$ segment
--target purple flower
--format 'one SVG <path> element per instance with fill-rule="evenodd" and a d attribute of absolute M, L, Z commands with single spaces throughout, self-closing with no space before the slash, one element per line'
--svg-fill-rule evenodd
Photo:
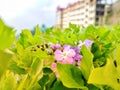
<path fill-rule="evenodd" d="M 80 52 L 80 47 L 76 46 L 78 47 L 72 47 L 72 50 L 73 48 L 75 52 L 79 54 Z"/>
<path fill-rule="evenodd" d="M 58 49 L 54 52 L 55 56 L 55 60 L 56 60 L 61 63 L 66 64 L 74 64 L 74 59 L 73 58 L 76 54 L 76 53 L 72 48 L 71 50 L 70 46 L 65 46 L 67 47 L 64 47 L 63 51 L 62 51 Z"/>
<path fill-rule="evenodd" d="M 76 53 L 75 57 L 74 55 L 74 60 L 81 60 L 82 58 L 82 56 L 80 54 L 80 47 L 73 47 L 73 48 Z"/>
<path fill-rule="evenodd" d="M 71 46 L 66 44 L 66 45 L 63 46 L 63 48 L 71 48 Z"/>
<path fill-rule="evenodd" d="M 74 60 L 78 60 L 78 61 L 82 60 L 82 55 L 78 54 L 77 53 L 74 57 Z"/>
<path fill-rule="evenodd" d="M 90 48 L 93 43 L 93 41 L 91 40 L 85 40 L 84 43 L 85 46 L 89 48 L 89 46 Z"/>
<path fill-rule="evenodd" d="M 61 47 L 61 45 L 59 44 L 51 44 L 50 47 L 51 49 L 55 50 Z"/>
<path fill-rule="evenodd" d="M 60 44 L 56 44 L 55 46 L 57 49 L 61 47 L 61 45 Z"/>
<path fill-rule="evenodd" d="M 79 42 L 78 48 L 79 46 L 81 50 L 82 45 L 83 46 L 84 45 L 89 48 L 90 48 L 93 43 L 93 41 L 91 40 L 85 40 L 84 42 L 80 41 Z"/>

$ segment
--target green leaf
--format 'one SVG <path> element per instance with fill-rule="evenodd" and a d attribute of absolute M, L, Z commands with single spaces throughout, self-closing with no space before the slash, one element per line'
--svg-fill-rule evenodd
<path fill-rule="evenodd" d="M 58 37 L 55 37 L 55 34 L 53 34 L 54 36 L 47 34 L 45 35 L 44 36 L 44 40 L 47 42 L 57 43 L 57 40 L 56 40 Z M 59 40 L 61 38 L 57 39 Z"/>
<path fill-rule="evenodd" d="M 117 66 L 120 66 L 120 44 L 118 44 L 116 50 L 114 54 L 115 55 L 115 59 L 117 63 Z"/>
<path fill-rule="evenodd" d="M 99 88 L 91 84 L 88 85 L 89 90 L 101 90 Z"/>
<path fill-rule="evenodd" d="M 6 73 L 8 74 L 6 76 L 4 75 L 1 80 L 0 83 L 0 90 L 15 90 L 16 84 L 17 83 L 13 74 Z"/>
<path fill-rule="evenodd" d="M 42 71 L 43 65 L 43 60 L 38 59 L 40 58 L 35 58 L 32 63 L 31 68 L 31 73 L 34 75 L 38 74 Z"/>
<path fill-rule="evenodd" d="M 94 55 L 94 59 L 99 58 L 101 56 L 101 52 L 98 44 L 97 43 L 93 43 L 91 49 L 91 51 Z"/>
<path fill-rule="evenodd" d="M 0 17 L 0 30 L 1 32 L 4 28 L 4 23 L 2 19 Z"/>
<path fill-rule="evenodd" d="M 91 39 L 95 39 L 97 36 L 97 32 L 96 28 L 92 25 L 91 25 L 87 27 L 85 33 L 86 38 L 84 39 L 88 38 Z"/>
<path fill-rule="evenodd" d="M 11 59 L 13 55 L 10 51 L 0 51 L 0 78 L 6 70 L 9 64 L 9 62 Z"/>
<path fill-rule="evenodd" d="M 37 82 L 43 75 L 42 69 L 43 67 L 43 60 L 42 60 L 37 57 L 35 58 L 34 58 L 31 66 L 31 70 L 30 77 L 29 84 L 27 88 L 28 90 L 32 90 L 34 86 L 39 82 Z"/>
<path fill-rule="evenodd" d="M 81 53 L 82 51 L 83 58 L 82 58 L 80 67 L 83 75 L 86 80 L 88 80 L 90 74 L 93 68 L 93 55 L 88 49 L 86 46 L 82 46 Z"/>
<path fill-rule="evenodd" d="M 37 25 L 35 29 L 36 31 L 35 32 L 34 39 L 34 43 L 39 44 L 43 43 L 42 42 L 42 33 L 39 27 L 39 25 Z"/>
<path fill-rule="evenodd" d="M 29 46 L 33 44 L 33 38 L 31 33 L 30 30 L 26 29 L 25 29 L 20 33 L 20 37 L 18 41 L 23 47 L 23 48 L 27 48 Z"/>
<path fill-rule="evenodd" d="M 52 73 L 53 72 L 50 68 L 46 67 L 43 68 L 43 73 L 48 74 Z"/>
<path fill-rule="evenodd" d="M 21 53 L 20 57 L 19 55 L 20 59 L 19 57 L 20 61 L 19 63 L 23 65 L 22 66 L 26 67 L 30 67 L 32 63 L 33 59 L 33 55 L 32 52 L 31 52 L 29 47 L 27 48 L 22 52 L 24 53 Z"/>
<path fill-rule="evenodd" d="M 35 29 L 36 31 L 34 37 L 36 37 L 42 35 L 42 33 L 38 24 Z"/>
<path fill-rule="evenodd" d="M 19 74 L 26 74 L 27 72 L 25 69 L 18 66 L 14 63 L 10 65 L 9 68 L 11 70 L 14 72 L 18 73 Z"/>
<path fill-rule="evenodd" d="M 108 59 L 107 62 L 107 64 L 105 66 L 93 69 L 91 73 L 89 78 L 88 83 L 98 85 L 107 85 L 112 87 L 116 90 L 119 90 L 120 88 L 120 82 L 119 84 L 118 79 L 120 79 L 120 76 L 119 76 L 117 71 L 113 63 L 113 61 Z"/>
<path fill-rule="evenodd" d="M 113 52 L 114 54 L 114 64 L 116 67 L 119 73 L 120 76 L 120 44 L 118 44 L 116 50 L 115 48 L 115 52 Z"/>
<path fill-rule="evenodd" d="M 108 48 L 109 49 L 112 45 L 112 43 L 106 43 L 108 44 L 104 45 L 104 48 Z"/>
<path fill-rule="evenodd" d="M 103 27 L 98 27 L 97 30 L 97 32 L 95 32 L 99 35 L 100 39 L 102 37 L 104 37 L 105 39 L 104 34 L 108 31 L 107 28 Z"/>
<path fill-rule="evenodd" d="M 102 35 L 101 40 L 109 39 L 110 31 L 106 31 L 108 32 L 105 32 L 103 36 Z"/>
<path fill-rule="evenodd" d="M 14 29 L 4 24 L 2 20 L 0 18 L 0 43 L 1 41 L 0 46 L 0 50 L 3 50 L 10 47 L 11 45 L 12 47 L 12 45 L 15 40 L 15 31 L 12 30 Z"/>
<path fill-rule="evenodd" d="M 63 85 L 61 81 L 57 80 L 59 81 L 56 81 L 52 90 L 78 90 L 74 88 L 68 88 Z"/>
<path fill-rule="evenodd" d="M 16 90 L 22 90 L 26 88 L 26 82 L 28 79 L 28 74 L 24 75 L 23 75 L 21 80 L 19 84 L 20 85 L 18 85 Z"/>
<path fill-rule="evenodd" d="M 38 82 L 42 89 L 43 90 L 44 90 L 45 86 L 49 80 L 49 75 L 43 75 L 43 76 Z"/>
<path fill-rule="evenodd" d="M 24 50 L 21 44 L 19 43 L 16 44 L 17 52 L 20 56 L 21 55 L 24 53 Z"/>
<path fill-rule="evenodd" d="M 33 51 L 32 55 L 35 57 L 38 57 L 44 60 L 45 64 L 51 64 L 54 60 L 53 56 L 47 54 L 46 51 L 43 51 L 39 48 L 38 47 L 34 53 Z"/>
<path fill-rule="evenodd" d="M 77 88 L 84 89 L 85 87 L 84 86 L 84 82 L 82 78 L 82 74 L 80 70 L 81 69 L 79 69 L 75 66 L 67 64 L 59 64 L 58 62 L 57 67 L 58 74 L 60 75 L 60 80 L 62 81 L 63 85 L 69 88 Z"/>

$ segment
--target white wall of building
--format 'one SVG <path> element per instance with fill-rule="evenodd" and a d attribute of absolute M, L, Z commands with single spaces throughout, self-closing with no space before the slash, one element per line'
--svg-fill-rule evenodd
<path fill-rule="evenodd" d="M 62 28 L 67 28 L 69 25 L 69 23 L 76 24 L 81 26 L 85 26 L 85 27 L 91 24 L 93 24 L 94 26 L 95 22 L 95 18 L 96 4 L 88 4 L 91 2 L 88 0 L 83 0 L 85 1 L 81 3 L 81 2 L 78 3 L 70 7 L 64 9 L 63 12 L 62 18 L 59 17 L 60 14 L 59 13 L 57 18 L 60 18 L 61 20 L 58 19 L 58 23 L 56 24 L 59 24 L 62 19 Z"/>

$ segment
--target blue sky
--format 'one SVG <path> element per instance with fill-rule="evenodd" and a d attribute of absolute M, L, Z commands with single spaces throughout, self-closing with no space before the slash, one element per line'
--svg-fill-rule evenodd
<path fill-rule="evenodd" d="M 14 27 L 18 30 L 18 34 L 20 31 L 20 30 L 26 28 L 31 29 L 37 24 L 41 24 L 39 25 L 46 24 L 48 27 L 51 26 L 55 24 L 56 16 L 56 10 L 57 6 L 59 6 L 64 7 L 70 3 L 76 2 L 78 0 L 58 0 L 60 1 L 56 0 L 0 0 L 0 17 L 2 17 L 5 22 L 9 25 L 10 25 Z M 108 0 L 109 3 L 111 0 Z M 116 0 L 113 0 L 114 1 Z"/>

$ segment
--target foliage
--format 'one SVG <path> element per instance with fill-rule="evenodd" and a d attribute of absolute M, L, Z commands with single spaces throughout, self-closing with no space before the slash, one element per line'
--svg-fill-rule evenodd
<path fill-rule="evenodd" d="M 69 28 L 62 30 L 55 28 L 50 28 L 43 32 L 42 32 L 37 24 L 34 35 L 31 34 L 30 30 L 23 30 L 20 34 L 19 38 L 15 40 L 15 31 L 10 27 L 4 24 L 2 20 L 0 20 L 0 76 L 0 90 L 119 90 L 120 88 L 120 32 L 120 26 L 103 27 L 99 27 L 89 26 L 86 28 L 81 27 L 76 25 L 70 24 Z"/>

